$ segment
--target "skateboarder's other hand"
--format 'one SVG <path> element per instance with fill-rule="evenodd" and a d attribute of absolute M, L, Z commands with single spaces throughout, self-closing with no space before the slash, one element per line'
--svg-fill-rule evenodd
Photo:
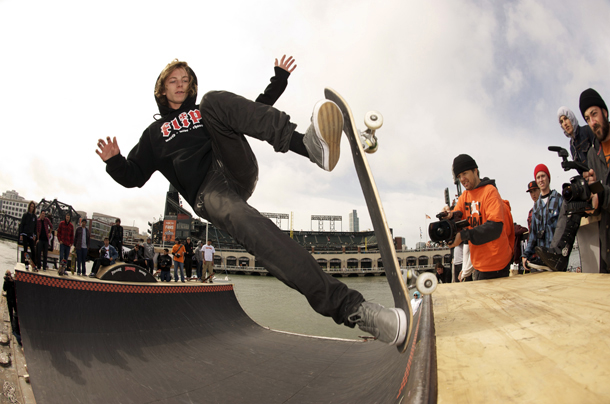
<path fill-rule="evenodd" d="M 288 57 L 288 59 L 286 59 L 286 55 L 283 55 L 279 63 L 277 57 L 275 60 L 275 66 L 278 66 L 283 69 L 291 73 L 296 69 L 297 65 L 295 63 L 293 67 L 293 63 L 297 62 L 296 61 L 292 56 Z"/>
<path fill-rule="evenodd" d="M 96 153 L 98 154 L 103 161 L 106 161 L 112 157 L 119 154 L 120 150 L 115 136 L 113 139 L 107 136 L 107 140 L 99 139 L 97 145 L 99 150 L 96 149 Z"/>

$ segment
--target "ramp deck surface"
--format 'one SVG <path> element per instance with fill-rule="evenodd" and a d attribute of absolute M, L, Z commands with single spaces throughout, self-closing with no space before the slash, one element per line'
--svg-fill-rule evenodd
<path fill-rule="evenodd" d="M 610 399 L 610 341 L 610 274 L 552 273 L 548 272 L 493 280 L 444 285 L 440 285 L 434 294 L 434 309 L 438 365 L 438 403 L 607 403 Z"/>
<path fill-rule="evenodd" d="M 364 342 L 310 337 L 273 331 L 258 325 L 245 314 L 235 296 L 232 285 L 187 285 L 105 282 L 97 280 L 60 277 L 16 270 L 18 305 L 24 348 L 33 390 L 38 404 L 51 403 L 352 403 L 436 402 L 436 375 L 431 300 L 427 297 L 415 318 L 416 342 L 401 356 L 394 347 L 374 341 Z"/>

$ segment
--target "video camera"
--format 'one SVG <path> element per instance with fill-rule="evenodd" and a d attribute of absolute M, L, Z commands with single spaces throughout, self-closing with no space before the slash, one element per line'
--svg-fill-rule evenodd
<path fill-rule="evenodd" d="M 562 195 L 565 201 L 569 203 L 567 211 L 568 214 L 577 213 L 582 213 L 587 210 L 591 210 L 592 206 L 589 202 L 592 193 L 598 193 L 603 192 L 603 187 L 599 181 L 589 185 L 587 181 L 582 175 L 578 175 L 571 178 L 569 183 L 562 184 Z M 562 161 L 561 165 L 565 172 L 572 169 L 576 169 L 585 172 L 589 172 L 589 167 L 582 163 L 568 160 L 569 155 L 566 149 L 556 146 L 548 146 L 549 151 L 557 152 Z"/>
<path fill-rule="evenodd" d="M 455 238 L 458 232 L 462 229 L 469 226 L 469 223 L 467 219 L 457 221 L 446 219 L 447 215 L 447 212 L 441 212 L 435 216 L 441 221 L 430 223 L 428 233 L 432 242 L 447 242 L 450 244 Z"/>

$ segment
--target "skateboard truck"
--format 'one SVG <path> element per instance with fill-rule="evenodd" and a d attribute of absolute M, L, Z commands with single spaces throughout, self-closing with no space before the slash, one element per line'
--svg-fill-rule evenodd
<path fill-rule="evenodd" d="M 383 124 L 383 117 L 379 112 L 375 111 L 369 111 L 365 116 L 364 122 L 368 129 L 364 131 L 358 131 L 359 135 L 364 151 L 371 154 L 377 151 L 378 147 L 378 142 L 377 138 L 375 134 L 376 130 L 380 128 Z"/>

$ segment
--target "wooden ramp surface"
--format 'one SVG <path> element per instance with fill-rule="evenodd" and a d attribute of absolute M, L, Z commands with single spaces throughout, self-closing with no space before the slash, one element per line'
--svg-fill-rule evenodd
<path fill-rule="evenodd" d="M 610 274 L 542 273 L 486 281 L 441 285 L 433 295 L 437 350 L 439 403 L 609 403 L 610 397 Z"/>

